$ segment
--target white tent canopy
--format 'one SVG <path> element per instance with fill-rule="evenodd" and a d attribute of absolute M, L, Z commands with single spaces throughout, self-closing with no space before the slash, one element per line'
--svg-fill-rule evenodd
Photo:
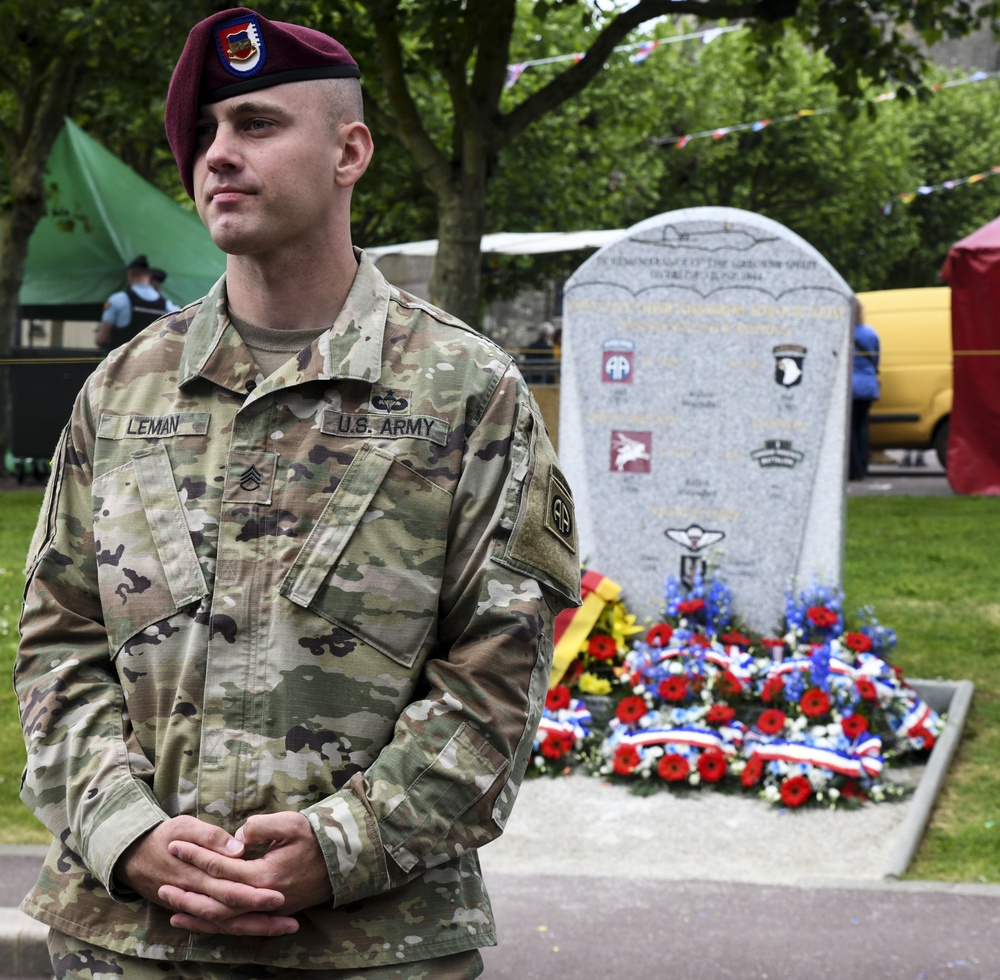
<path fill-rule="evenodd" d="M 593 230 L 569 232 L 501 233 L 483 235 L 481 249 L 483 253 L 522 254 L 536 254 L 581 249 L 600 248 L 621 237 L 625 230 Z M 438 241 L 434 239 L 414 242 L 366 248 L 365 252 L 375 260 L 390 255 L 422 257 L 434 257 L 437 252 Z"/>

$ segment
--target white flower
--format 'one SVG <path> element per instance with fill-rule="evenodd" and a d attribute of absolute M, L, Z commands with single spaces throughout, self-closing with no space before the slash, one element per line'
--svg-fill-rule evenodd
<path fill-rule="evenodd" d="M 701 781 L 701 774 L 697 771 L 692 771 L 688 778 L 690 785 L 694 786 L 698 786 Z"/>
<path fill-rule="evenodd" d="M 826 770 L 810 767 L 806 774 L 810 784 L 815 791 L 826 787 L 829 781 L 830 775 Z"/>

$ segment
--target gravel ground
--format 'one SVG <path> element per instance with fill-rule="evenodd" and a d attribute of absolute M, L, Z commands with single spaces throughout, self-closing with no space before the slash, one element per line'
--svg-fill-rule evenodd
<path fill-rule="evenodd" d="M 524 783 L 504 835 L 481 851 L 481 860 L 488 882 L 490 873 L 576 875 L 797 885 L 882 879 L 909 807 L 909 797 L 850 810 L 813 807 L 800 810 L 776 809 L 757 799 L 726 795 L 715 790 L 681 795 L 666 791 L 640 798 L 623 786 L 580 775 L 564 777 L 531 779 Z M 915 787 L 924 767 L 897 770 L 895 780 Z"/>

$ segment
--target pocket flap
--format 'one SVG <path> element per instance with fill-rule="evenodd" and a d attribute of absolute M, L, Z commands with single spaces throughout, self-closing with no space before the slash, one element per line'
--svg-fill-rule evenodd
<path fill-rule="evenodd" d="M 331 497 L 295 561 L 282 583 L 280 592 L 301 607 L 307 607 L 313 602 L 331 567 L 338 559 L 355 528 L 362 518 L 395 459 L 393 452 L 369 444 L 363 447 L 354 458 L 336 490 Z"/>
<path fill-rule="evenodd" d="M 202 598 L 209 593 L 191 538 L 180 499 L 177 492 L 167 449 L 163 443 L 158 443 L 147 449 L 132 454 L 133 466 L 146 515 L 156 515 L 148 524 L 174 602 L 179 607 Z"/>

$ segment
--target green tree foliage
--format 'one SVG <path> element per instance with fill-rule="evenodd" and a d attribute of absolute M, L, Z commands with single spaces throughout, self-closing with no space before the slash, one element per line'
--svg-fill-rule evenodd
<path fill-rule="evenodd" d="M 941 285 L 939 274 L 951 245 L 1000 215 L 1000 174 L 993 175 L 991 168 L 1000 166 L 1000 132 L 994 122 L 1000 117 L 1000 80 L 991 80 L 942 88 L 925 102 L 898 107 L 911 142 L 911 183 L 896 190 L 912 193 L 922 188 L 933 190 L 904 204 L 896 194 L 888 200 L 894 215 L 905 214 L 917 237 L 914 247 L 894 256 L 881 285 L 886 288 Z M 986 173 L 991 175 L 979 181 L 964 184 L 964 178 Z M 955 181 L 961 182 L 950 188 L 941 185 Z"/>
<path fill-rule="evenodd" d="M 181 33 L 180 23 L 189 16 L 190 5 L 176 0 L 151 0 L 141 5 L 102 0 L 67 5 L 56 0 L 34 0 L 30 5 L 16 0 L 0 1 L 0 20 L 7 40 L 0 66 L 0 151 L 4 181 L 0 207 L 0 337 L 11 338 L 17 325 L 17 305 L 29 239 L 45 208 L 44 165 L 65 118 L 86 94 L 112 87 L 126 113 L 144 113 L 153 88 L 162 91 L 169 76 L 169 55 L 163 52 L 165 38 Z M 6 441 L 6 372 L 0 372 L 0 451 Z"/>
<path fill-rule="evenodd" d="M 762 65 L 745 35 L 725 35 L 701 50 L 686 75 L 686 103 L 675 110 L 673 133 L 702 133 L 737 125 L 742 128 L 718 138 L 695 138 L 685 145 L 663 141 L 659 210 L 714 204 L 762 213 L 794 230 L 826 256 L 856 290 L 875 288 L 885 280 L 888 268 L 916 245 L 916 233 L 905 212 L 883 213 L 885 202 L 914 179 L 909 159 L 910 138 L 901 114 L 885 110 L 883 102 L 872 112 L 849 117 L 835 110 L 838 94 L 830 80 L 828 60 L 786 37 L 776 44 L 766 65 Z M 756 131 L 742 127 L 751 122 L 767 123 Z"/>
<path fill-rule="evenodd" d="M 439 246 L 431 297 L 460 316 L 474 320 L 479 302 L 480 237 L 487 228 L 487 198 L 502 157 L 523 134 L 595 83 L 613 53 L 636 29 L 658 18 L 690 16 L 703 24 L 726 20 L 750 26 L 757 60 L 766 64 L 783 36 L 794 33 L 827 56 L 825 75 L 841 97 L 856 99 L 871 83 L 920 92 L 924 57 L 917 43 L 965 33 L 983 16 L 993 16 L 1000 7 L 996 0 L 976 5 L 968 0 L 869 0 L 864 4 L 841 0 L 638 0 L 630 6 L 596 0 L 354 0 L 335 11 L 316 11 L 371 67 L 366 78 L 376 123 L 405 147 L 436 204 Z M 506 96 L 507 65 L 519 61 L 527 33 L 518 27 L 524 18 L 535 18 L 542 36 L 546 18 L 574 14 L 590 35 L 579 59 L 560 69 L 540 88 L 522 89 L 512 102 Z M 447 102 L 429 95 L 447 92 Z"/>
<path fill-rule="evenodd" d="M 904 133 L 895 141 L 875 126 L 834 116 L 676 151 L 656 146 L 648 138 L 800 107 L 802 99 L 847 100 L 848 109 L 874 85 L 908 94 L 921 91 L 923 59 L 918 43 L 964 33 L 981 18 L 997 15 L 1000 0 L 867 0 L 634 0 L 341 0 L 272 0 L 260 8 L 269 17 L 310 24 L 343 38 L 363 66 L 369 116 L 380 151 L 354 202 L 358 242 L 363 245 L 414 237 L 440 238 L 434 299 L 472 321 L 481 304 L 479 237 L 489 230 L 624 226 L 655 212 L 687 203 L 727 203 L 760 210 L 789 224 L 827 254 L 859 286 L 903 281 L 938 264 L 938 243 L 957 219 L 974 225 L 976 210 L 960 215 L 959 193 L 933 196 L 882 216 L 878 210 L 908 174 L 910 146 Z M 44 207 L 43 165 L 65 115 L 71 115 L 152 182 L 183 199 L 162 135 L 162 105 L 172 65 L 194 20 L 224 6 L 221 2 L 90 0 L 69 5 L 51 0 L 0 0 L 0 16 L 8 41 L 0 71 L 0 326 L 11 335 L 28 239 Z M 911 185 L 947 178 L 966 158 L 975 170 L 993 161 L 972 163 L 970 132 L 988 133 L 989 127 L 960 128 L 977 117 L 974 107 L 946 120 L 953 158 L 935 137 L 935 119 L 914 114 L 920 130 Z M 708 46 L 666 45 L 640 66 L 614 50 L 644 30 L 663 35 L 687 27 L 744 24 L 748 41 L 726 36 Z M 575 49 L 581 57 L 526 73 L 514 87 L 506 86 L 508 64 Z M 794 37 L 824 57 L 814 63 L 785 39 Z M 968 196 L 988 199 L 985 185 Z"/>

